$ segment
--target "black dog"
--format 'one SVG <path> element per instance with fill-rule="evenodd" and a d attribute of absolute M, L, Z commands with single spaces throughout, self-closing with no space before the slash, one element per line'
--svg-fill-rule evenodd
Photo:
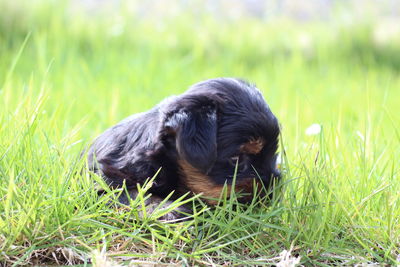
<path fill-rule="evenodd" d="M 252 194 L 254 184 L 270 185 L 272 180 L 280 176 L 276 166 L 276 154 L 280 130 L 277 118 L 273 115 L 259 90 L 253 85 L 239 79 L 227 78 L 218 78 L 197 83 L 182 95 L 169 97 L 149 111 L 131 116 L 106 131 L 96 139 L 89 151 L 88 160 L 90 169 L 102 175 L 107 183 L 112 187 L 120 187 L 124 182 L 133 198 L 137 189 L 137 184 L 142 184 L 160 170 L 150 190 L 152 201 L 160 201 L 174 190 L 175 197 L 190 192 L 212 198 L 219 198 L 225 182 L 230 189 L 232 183 L 235 166 L 239 164 L 236 176 L 235 190 Z M 239 200 L 245 202 L 251 199 L 251 195 Z M 127 197 L 123 196 L 119 201 L 127 203 Z M 208 199 L 209 204 L 215 204 L 216 200 Z"/>

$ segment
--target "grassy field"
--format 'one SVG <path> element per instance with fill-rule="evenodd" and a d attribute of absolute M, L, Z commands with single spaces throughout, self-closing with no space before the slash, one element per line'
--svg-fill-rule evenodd
<path fill-rule="evenodd" d="M 83 264 L 111 262 L 123 264 L 159 263 L 183 265 L 268 265 L 298 259 L 305 265 L 319 265 L 371 263 L 399 264 L 400 258 L 400 41 L 385 43 L 376 38 L 374 23 L 350 24 L 324 22 L 314 23 L 298 23 L 280 19 L 266 24 L 258 20 L 222 21 L 204 16 L 173 18 L 164 20 L 136 18 L 125 14 L 123 8 L 114 15 L 74 13 L 67 8 L 44 5 L 27 8 L 8 4 L 3 1 L 0 5 L 0 265 L 57 264 Z M 142 219 L 135 219 L 142 208 L 143 195 L 133 202 L 131 209 L 117 209 L 107 206 L 113 194 L 98 198 L 93 188 L 95 177 L 86 171 L 80 152 L 101 132 L 130 114 L 147 110 L 169 95 L 182 93 L 192 84 L 200 80 L 223 76 L 241 77 L 256 83 L 282 125 L 281 147 L 283 180 L 281 197 L 270 205 L 236 205 L 234 200 L 224 201 L 220 207 L 210 209 L 195 200 L 199 207 L 191 221 L 164 224 L 156 219 L 166 211 L 160 210 Z M 311 124 L 321 125 L 321 132 L 305 134 Z"/>

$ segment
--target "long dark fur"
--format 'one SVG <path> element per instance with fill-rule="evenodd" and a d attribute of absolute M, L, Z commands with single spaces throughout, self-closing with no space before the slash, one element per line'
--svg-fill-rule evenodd
<path fill-rule="evenodd" d="M 150 191 L 155 196 L 162 198 L 175 190 L 175 197 L 187 192 L 200 193 L 210 197 L 218 197 L 225 181 L 229 186 L 232 182 L 234 168 L 237 161 L 239 167 L 236 179 L 237 190 L 252 193 L 252 185 L 255 179 L 265 185 L 270 185 L 273 178 L 279 178 L 279 173 L 276 168 L 276 154 L 280 129 L 277 119 L 270 110 L 259 90 L 253 85 L 241 80 L 232 78 L 217 78 L 195 84 L 184 94 L 167 98 L 152 109 L 143 113 L 132 115 L 106 131 L 97 138 L 89 150 L 88 159 L 90 169 L 102 175 L 107 183 L 113 187 L 119 187 L 125 182 L 128 188 L 134 192 L 137 184 L 142 184 L 161 168 Z"/>

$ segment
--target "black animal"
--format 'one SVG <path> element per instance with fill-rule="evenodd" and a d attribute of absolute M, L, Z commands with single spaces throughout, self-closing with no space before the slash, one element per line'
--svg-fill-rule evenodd
<path fill-rule="evenodd" d="M 238 164 L 235 186 L 235 190 L 250 194 L 238 200 L 245 202 L 252 198 L 254 184 L 270 186 L 272 179 L 279 179 L 280 175 L 276 167 L 276 155 L 280 130 L 277 118 L 272 113 L 259 90 L 253 85 L 235 78 L 217 78 L 198 83 L 189 88 L 184 94 L 167 98 L 152 109 L 143 113 L 132 115 L 106 131 L 96 139 L 89 150 L 88 157 L 89 169 L 103 176 L 110 187 L 120 187 L 125 183 L 132 198 L 137 194 L 137 184 L 142 184 L 160 170 L 150 190 L 152 197 L 149 201 L 158 202 L 173 191 L 176 197 L 188 192 L 195 194 L 202 193 L 205 197 L 215 198 L 205 200 L 211 205 L 215 204 L 225 183 L 231 188 L 235 165 Z M 120 198 L 120 202 L 127 202 L 127 195 Z M 170 218 L 174 218 L 178 214 L 172 214 Z"/>

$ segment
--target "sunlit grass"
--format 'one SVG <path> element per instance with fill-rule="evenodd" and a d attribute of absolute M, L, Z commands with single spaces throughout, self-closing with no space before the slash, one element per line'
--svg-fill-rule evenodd
<path fill-rule="evenodd" d="M 100 253 L 115 261 L 128 263 L 155 262 L 207 265 L 228 263 L 261 265 L 276 264 L 282 251 L 291 249 L 294 256 L 300 256 L 302 264 L 349 264 L 373 262 L 395 264 L 399 256 L 400 216 L 399 148 L 400 142 L 400 89 L 399 66 L 396 54 L 391 57 L 388 50 L 375 47 L 371 33 L 371 26 L 349 28 L 328 24 L 309 24 L 299 25 L 286 21 L 265 24 L 255 20 L 246 20 L 238 24 L 199 17 L 197 21 L 188 17 L 162 22 L 142 21 L 120 13 L 120 18 L 77 14 L 72 17 L 58 9 L 45 6 L 28 11 L 21 18 L 14 13 L 3 11 L 0 29 L 0 262 L 14 265 L 37 263 L 74 264 L 88 263 Z M 169 95 L 182 93 L 190 85 L 203 79 L 222 76 L 243 77 L 257 84 L 282 125 L 281 145 L 283 181 L 279 188 L 281 196 L 268 204 L 254 202 L 246 207 L 223 197 L 221 205 L 210 209 L 198 198 L 189 203 L 194 207 L 193 219 L 181 222 L 166 223 L 156 220 L 168 211 L 162 209 L 143 217 L 142 203 L 146 191 L 128 207 L 114 206 L 116 192 L 109 192 L 98 199 L 93 181 L 102 181 L 85 170 L 85 163 L 80 154 L 95 136 L 130 114 L 147 110 Z M 321 131 L 307 136 L 306 129 L 313 124 L 321 124 Z"/>

